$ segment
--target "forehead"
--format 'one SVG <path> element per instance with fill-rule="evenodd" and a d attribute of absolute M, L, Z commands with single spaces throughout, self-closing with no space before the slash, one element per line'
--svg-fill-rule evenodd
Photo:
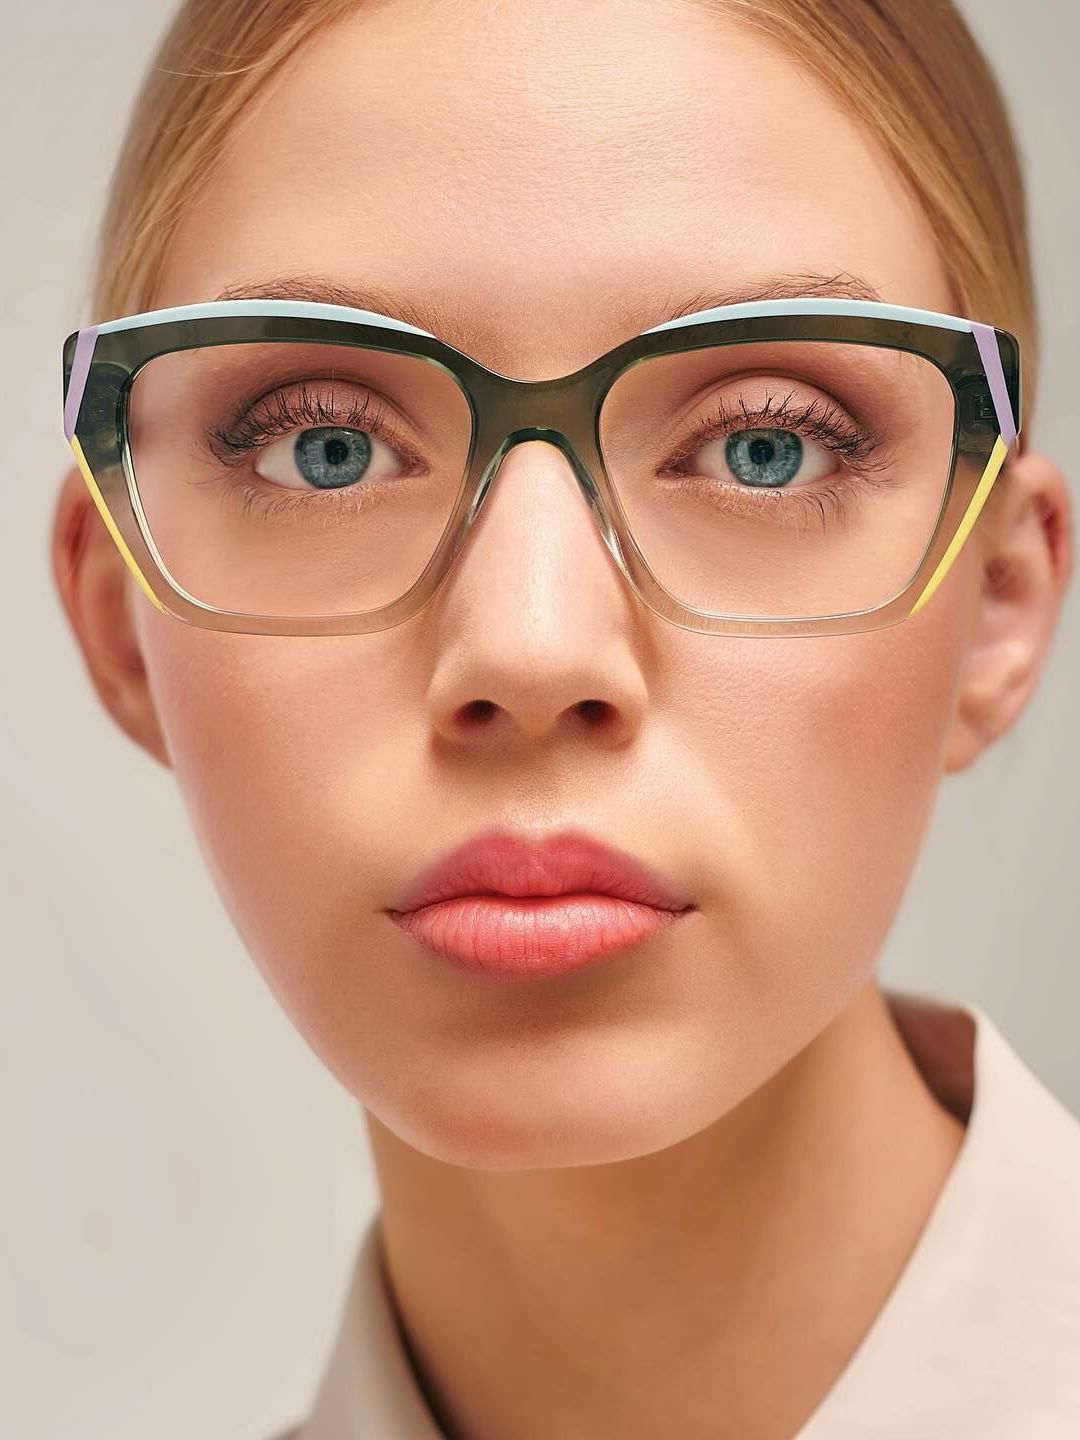
<path fill-rule="evenodd" d="M 684 309 L 687 296 L 758 292 L 764 276 L 854 274 L 867 279 L 889 302 L 950 309 L 949 288 L 926 219 L 877 144 L 800 62 L 748 31 L 687 0 L 503 1 L 496 5 L 445 0 L 393 0 L 356 10 L 298 50 L 234 127 L 208 186 L 184 216 L 155 305 L 186 304 L 285 274 L 317 274 L 357 288 L 372 287 L 439 322 L 416 321 L 490 366 L 523 379 L 567 373 L 627 337 Z"/>

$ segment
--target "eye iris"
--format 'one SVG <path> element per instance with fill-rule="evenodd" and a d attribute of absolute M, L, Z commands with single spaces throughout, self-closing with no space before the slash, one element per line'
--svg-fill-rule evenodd
<path fill-rule="evenodd" d="M 802 461 L 803 445 L 800 437 L 792 431 L 778 430 L 741 430 L 729 436 L 725 451 L 727 462 L 737 476 L 751 484 L 775 488 L 786 483 L 797 473 Z"/>
<path fill-rule="evenodd" d="M 354 483 L 369 463 L 372 450 L 371 442 L 366 432 L 340 427 L 323 426 L 308 429 L 298 436 L 294 446 L 294 456 L 300 472 L 309 483 L 320 488 L 335 488 Z"/>

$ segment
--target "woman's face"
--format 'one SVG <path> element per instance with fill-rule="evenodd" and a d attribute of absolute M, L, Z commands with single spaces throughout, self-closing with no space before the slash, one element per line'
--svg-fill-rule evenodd
<path fill-rule="evenodd" d="M 374 1115 L 418 1149 L 454 1162 L 501 1168 L 602 1161 L 651 1152 L 697 1132 L 759 1087 L 833 1019 L 869 978 L 913 867 L 946 758 L 958 680 L 978 596 L 977 547 L 969 545 L 930 606 L 900 626 L 859 635 L 760 639 L 692 634 L 655 617 L 622 583 L 565 458 L 539 441 L 513 449 L 448 580 L 423 613 L 386 633 L 318 639 L 219 634 L 162 617 L 131 588 L 132 610 L 167 751 L 229 912 L 275 994 L 322 1060 Z M 778 275 L 807 292 L 814 276 L 862 276 L 892 303 L 949 311 L 954 301 L 925 221 L 871 141 L 793 61 L 696 6 L 554 4 L 445 7 L 400 0 L 356 13 L 308 45 L 243 118 L 204 196 L 187 211 L 155 305 L 181 305 L 300 272 L 384 292 L 442 317 L 427 326 L 503 374 L 534 380 L 571 372 L 699 294 L 756 289 Z M 385 909 L 422 866 L 490 827 L 584 830 L 647 861 L 694 901 L 695 911 L 648 941 L 565 977 L 500 984 L 459 971 L 395 926 Z M 608 723 L 588 723 L 578 705 L 606 703 Z"/>

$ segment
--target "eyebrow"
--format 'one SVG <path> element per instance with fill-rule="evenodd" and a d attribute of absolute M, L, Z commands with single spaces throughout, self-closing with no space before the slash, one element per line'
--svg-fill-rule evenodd
<path fill-rule="evenodd" d="M 310 272 L 295 272 L 261 280 L 232 282 L 214 297 L 216 302 L 237 299 L 289 300 L 336 305 L 376 312 L 430 332 L 459 349 L 468 350 L 468 337 L 477 333 L 476 317 L 466 307 L 427 296 L 409 300 L 373 283 L 353 284 Z M 844 270 L 834 273 L 803 271 L 760 277 L 748 283 L 723 289 L 708 287 L 686 295 L 680 303 L 624 305 L 617 312 L 629 335 L 697 312 L 735 304 L 826 296 L 859 301 L 882 302 L 884 296 L 867 280 Z"/>

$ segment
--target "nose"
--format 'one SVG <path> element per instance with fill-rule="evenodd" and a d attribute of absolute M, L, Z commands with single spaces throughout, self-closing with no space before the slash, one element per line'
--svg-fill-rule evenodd
<path fill-rule="evenodd" d="M 624 743 L 641 721 L 647 692 L 632 640 L 641 607 L 619 571 L 568 457 L 555 442 L 524 439 L 505 453 L 451 572 L 435 598 L 436 658 L 428 696 L 434 725 L 445 738 L 487 747 L 581 732 L 610 745 Z"/>

